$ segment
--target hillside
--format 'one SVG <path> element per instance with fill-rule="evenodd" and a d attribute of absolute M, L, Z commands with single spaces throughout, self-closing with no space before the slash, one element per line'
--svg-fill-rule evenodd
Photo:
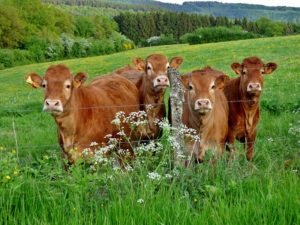
<path fill-rule="evenodd" d="M 21 66 L 0 71 L 0 197 L 0 224 L 31 224 L 35 225 L 46 224 L 187 224 L 193 225 L 212 224 L 229 224 L 233 225 L 250 224 L 291 224 L 299 224 L 299 212 L 300 184 L 299 180 L 300 160 L 299 154 L 300 124 L 299 118 L 300 104 L 299 74 L 300 70 L 300 35 L 287 37 L 263 38 L 255 40 L 237 41 L 198 45 L 175 45 L 141 48 L 111 55 L 68 60 Z M 230 67 L 232 62 L 241 62 L 245 57 L 258 56 L 265 62 L 277 62 L 278 68 L 274 73 L 264 76 L 264 84 L 261 102 L 261 117 L 254 149 L 254 160 L 249 164 L 245 159 L 245 151 L 242 145 L 236 144 L 235 158 L 232 160 L 226 157 L 213 163 L 211 159 L 213 153 L 208 150 L 206 159 L 203 163 L 186 168 L 173 168 L 173 153 L 169 143 L 175 141 L 165 134 L 165 138 L 158 142 L 151 142 L 146 150 L 140 148 L 139 152 L 145 151 L 145 156 L 138 155 L 131 164 L 121 169 L 101 162 L 100 166 L 91 167 L 81 164 L 70 168 L 69 172 L 65 172 L 57 140 L 57 126 L 53 118 L 46 112 L 42 113 L 44 91 L 40 88 L 35 89 L 25 84 L 24 75 L 34 71 L 42 76 L 50 65 L 62 63 L 69 67 L 74 74 L 82 71 L 89 74 L 89 81 L 93 78 L 112 71 L 129 63 L 134 56 L 144 58 L 153 53 L 162 53 L 170 59 L 175 56 L 182 56 L 184 60 L 179 72 L 184 73 L 209 65 L 218 70 L 222 71 L 231 77 L 238 77 Z M 158 146 L 164 146 L 158 152 Z M 86 127 L 87 131 L 94 131 Z"/>
<path fill-rule="evenodd" d="M 123 1 L 119 0 L 102 0 L 104 1 L 96 0 L 83 1 L 81 0 L 44 0 L 44 2 L 55 4 L 63 4 L 71 6 L 87 6 L 111 8 L 123 10 L 127 10 L 129 8 L 135 11 L 146 11 L 161 10 L 165 9 L 176 12 L 180 12 L 197 13 L 218 16 L 226 16 L 231 19 L 238 18 L 242 18 L 245 16 L 250 20 L 256 20 L 264 16 L 277 21 L 288 21 L 298 23 L 300 22 L 300 8 L 292 7 L 271 7 L 260 5 L 240 4 L 226 3 L 212 2 L 214 1 L 206 2 L 184 2 L 183 5 L 176 4 L 164 3 L 158 1 L 148 0 L 127 0 Z"/>

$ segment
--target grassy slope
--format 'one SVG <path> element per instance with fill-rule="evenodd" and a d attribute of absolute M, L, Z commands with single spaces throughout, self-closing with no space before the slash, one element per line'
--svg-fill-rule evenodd
<path fill-rule="evenodd" d="M 239 160 L 231 165 L 220 163 L 214 172 L 207 163 L 183 172 L 171 181 L 153 182 L 146 177 L 148 170 L 143 167 L 128 176 L 126 173 L 107 172 L 108 177 L 101 174 L 93 175 L 75 171 L 72 176 L 67 176 L 62 169 L 56 137 L 56 126 L 52 118 L 47 113 L 35 112 L 24 112 L 24 110 L 41 109 L 43 100 L 42 90 L 35 90 L 25 85 L 23 78 L 28 72 L 44 73 L 50 63 L 23 66 L 0 71 L 0 145 L 11 151 L 15 145 L 12 126 L 12 118 L 14 118 L 18 140 L 20 161 L 15 166 L 25 171 L 17 175 L 13 175 L 14 168 L 10 168 L 14 163 L 6 164 L 3 159 L 12 153 L 0 154 L 0 221 L 9 224 L 15 223 L 50 224 L 82 224 L 83 219 L 87 223 L 100 224 L 104 223 L 127 224 L 135 223 L 154 224 L 160 223 L 207 224 L 274 224 L 295 224 L 300 221 L 296 211 L 299 206 L 299 175 L 294 170 L 299 168 L 299 136 L 287 132 L 292 127 L 299 128 L 300 115 L 292 110 L 299 108 L 300 89 L 299 85 L 300 67 L 300 36 L 294 36 L 191 46 L 183 45 L 163 46 L 133 50 L 113 55 L 70 60 L 55 63 L 63 63 L 70 67 L 74 74 L 81 71 L 87 72 L 91 78 L 107 73 L 130 62 L 132 57 L 140 56 L 144 58 L 151 53 L 163 53 L 170 58 L 180 54 L 185 60 L 180 71 L 183 73 L 209 65 L 216 69 L 223 71 L 232 77 L 236 76 L 230 68 L 232 62 L 241 62 L 243 58 L 256 55 L 266 62 L 273 61 L 279 64 L 278 70 L 272 74 L 265 77 L 265 90 L 262 97 L 265 101 L 261 121 L 259 125 L 257 142 L 255 148 L 255 170 L 251 172 L 244 159 L 244 153 L 241 149 L 238 153 L 242 155 Z M 140 197 L 146 202 L 142 204 L 136 202 Z M 50 156 L 49 162 L 42 157 L 46 154 Z M 13 179 L 5 180 L 4 175 L 10 175 Z M 274 142 L 266 140 L 273 138 Z M 31 169 L 24 169 L 26 165 Z"/>

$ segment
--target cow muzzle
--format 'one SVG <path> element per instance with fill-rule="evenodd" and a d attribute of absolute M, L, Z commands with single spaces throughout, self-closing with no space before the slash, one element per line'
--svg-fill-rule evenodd
<path fill-rule="evenodd" d="M 154 79 L 154 87 L 168 87 L 170 85 L 169 80 L 167 76 L 162 75 L 157 77 Z"/>
<path fill-rule="evenodd" d="M 208 99 L 198 99 L 195 103 L 194 109 L 201 114 L 205 114 L 210 111 L 211 111 L 212 107 L 211 101 Z"/>
<path fill-rule="evenodd" d="M 53 100 L 47 99 L 44 101 L 44 105 L 43 109 L 44 111 L 48 111 L 49 113 L 53 115 L 57 115 L 63 112 L 63 108 L 62 104 L 60 100 Z"/>
<path fill-rule="evenodd" d="M 261 84 L 259 83 L 249 83 L 247 87 L 247 92 L 251 94 L 260 93 L 262 91 Z"/>

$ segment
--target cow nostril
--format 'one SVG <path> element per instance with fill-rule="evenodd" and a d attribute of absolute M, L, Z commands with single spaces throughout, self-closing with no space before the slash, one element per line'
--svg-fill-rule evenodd
<path fill-rule="evenodd" d="M 46 100 L 46 105 L 49 106 L 48 100 L 47 102 Z"/>
<path fill-rule="evenodd" d="M 157 82 L 160 83 L 162 81 L 159 79 L 157 79 Z"/>
<path fill-rule="evenodd" d="M 254 87 L 250 84 L 249 87 L 251 89 Z"/>
<path fill-rule="evenodd" d="M 168 82 L 168 79 L 166 77 L 165 82 Z"/>
<path fill-rule="evenodd" d="M 56 101 L 55 106 L 58 106 L 59 104 L 59 102 L 57 102 Z"/>
<path fill-rule="evenodd" d="M 207 100 L 205 104 L 208 105 L 209 103 Z"/>

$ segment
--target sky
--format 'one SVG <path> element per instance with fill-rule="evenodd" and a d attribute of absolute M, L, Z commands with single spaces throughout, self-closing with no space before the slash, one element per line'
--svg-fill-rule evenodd
<path fill-rule="evenodd" d="M 225 3 L 239 3 L 256 4 L 270 6 L 285 6 L 300 7 L 300 0 L 211 0 Z M 181 4 L 186 1 L 209 1 L 207 0 L 158 0 L 158 1 L 170 3 L 174 3 Z"/>

